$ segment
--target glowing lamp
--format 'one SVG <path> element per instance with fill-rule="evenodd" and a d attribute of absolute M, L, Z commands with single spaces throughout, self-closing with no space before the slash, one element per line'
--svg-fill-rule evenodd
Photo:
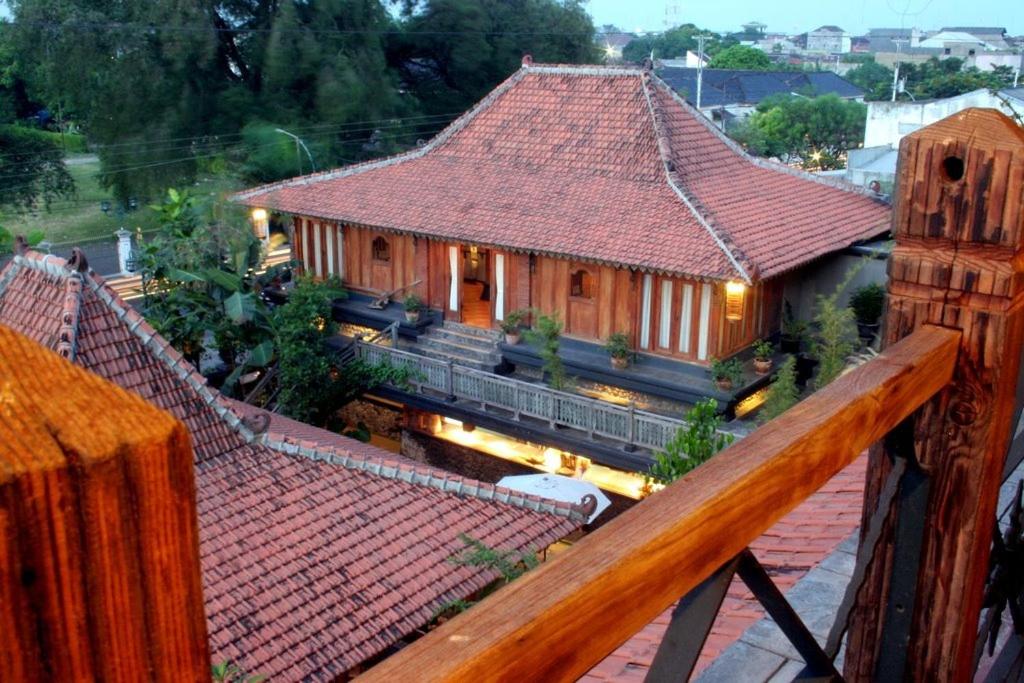
<path fill-rule="evenodd" d="M 268 214 L 266 210 L 262 208 L 255 208 L 251 213 L 254 234 L 258 239 L 265 240 L 269 240 L 269 225 Z"/>
<path fill-rule="evenodd" d="M 726 283 L 725 287 L 726 295 L 726 319 L 732 321 L 738 321 L 743 319 L 744 299 L 746 287 L 743 283 L 731 281 Z"/>

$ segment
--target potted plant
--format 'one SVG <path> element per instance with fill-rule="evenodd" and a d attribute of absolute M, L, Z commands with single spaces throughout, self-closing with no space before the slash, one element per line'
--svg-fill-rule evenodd
<path fill-rule="evenodd" d="M 753 346 L 754 359 L 753 363 L 756 373 L 762 375 L 769 373 L 772 367 L 772 355 L 774 351 L 773 345 L 766 340 L 757 340 Z"/>
<path fill-rule="evenodd" d="M 852 294 L 850 300 L 850 307 L 854 310 L 859 335 L 862 339 L 869 340 L 873 339 L 879 330 L 879 321 L 883 309 L 885 294 L 885 289 L 880 283 L 870 283 L 855 290 Z"/>
<path fill-rule="evenodd" d="M 733 358 L 728 360 L 712 359 L 711 364 L 711 374 L 718 387 L 722 391 L 727 391 L 731 389 L 742 380 L 742 366 L 738 359 Z"/>
<path fill-rule="evenodd" d="M 404 300 L 405 315 L 408 322 L 413 323 L 418 322 L 423 304 L 422 300 L 415 294 L 409 294 Z"/>
<path fill-rule="evenodd" d="M 610 356 L 612 368 L 619 370 L 624 370 L 628 365 L 628 359 L 630 351 L 629 340 L 626 334 L 621 332 L 615 332 L 608 337 L 605 347 Z"/>
<path fill-rule="evenodd" d="M 500 327 L 504 335 L 505 343 L 511 345 L 515 345 L 519 343 L 521 338 L 521 327 L 526 315 L 526 311 L 520 310 L 515 310 L 508 313 L 500 323 Z"/>
<path fill-rule="evenodd" d="M 787 299 L 784 303 L 784 309 L 782 325 L 782 330 L 780 342 L 780 349 L 783 353 L 796 354 L 800 352 L 802 342 L 806 335 L 807 331 L 807 322 L 797 319 L 791 305 Z"/>

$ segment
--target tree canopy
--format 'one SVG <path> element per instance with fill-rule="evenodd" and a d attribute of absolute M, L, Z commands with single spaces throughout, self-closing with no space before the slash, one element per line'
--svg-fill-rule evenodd
<path fill-rule="evenodd" d="M 807 169 L 824 170 L 845 167 L 845 151 L 859 145 L 863 139 L 867 108 L 861 103 L 843 100 L 835 95 L 827 95 L 811 98 L 795 95 L 767 98 L 747 120 L 730 131 L 731 135 L 752 153 L 760 156 L 775 157 L 786 163 L 798 163 Z"/>
<path fill-rule="evenodd" d="M 623 48 L 623 61 L 641 63 L 653 54 L 655 59 L 671 59 L 684 57 L 688 51 L 698 52 L 698 36 L 703 35 L 708 37 L 704 47 L 706 55 L 714 55 L 725 48 L 737 44 L 735 40 L 698 27 L 690 22 L 658 34 L 651 34 L 635 38 Z"/>
<path fill-rule="evenodd" d="M 956 58 L 940 59 L 934 57 L 921 64 L 900 64 L 899 80 L 903 82 L 903 91 L 897 95 L 899 99 L 947 98 L 980 89 L 998 89 L 1012 86 L 1013 72 L 1007 67 L 999 67 L 991 71 L 982 71 L 974 67 L 965 67 L 963 60 Z M 887 100 L 891 98 L 894 70 L 870 60 L 846 73 L 846 78 L 866 91 L 865 100 Z"/>
<path fill-rule="evenodd" d="M 758 49 L 742 45 L 734 45 L 721 51 L 712 58 L 708 68 L 725 69 L 770 70 L 776 67 L 764 52 Z"/>
<path fill-rule="evenodd" d="M 271 180 L 311 169 L 308 157 L 280 128 L 303 139 L 318 169 L 391 153 L 433 134 L 517 68 L 524 52 L 544 61 L 587 62 L 596 60 L 593 24 L 577 0 L 406 0 L 394 14 L 385 0 L 177 0 L 173 3 L 148 0 L 11 0 L 10 44 L 19 56 L 19 74 L 29 86 L 30 95 L 52 109 L 58 107 L 79 122 L 100 156 L 103 183 L 119 197 L 159 197 L 166 187 L 186 185 L 217 163 L 237 163 L 249 180 Z"/>

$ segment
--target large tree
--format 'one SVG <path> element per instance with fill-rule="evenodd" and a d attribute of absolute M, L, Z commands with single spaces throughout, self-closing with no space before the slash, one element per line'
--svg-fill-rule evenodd
<path fill-rule="evenodd" d="M 721 51 L 712 58 L 708 66 L 715 69 L 771 70 L 776 67 L 764 52 L 758 49 L 742 45 L 734 45 Z"/>
<path fill-rule="evenodd" d="M 420 101 L 426 115 L 450 115 L 468 108 L 518 68 L 524 55 L 529 53 L 536 62 L 572 63 L 592 63 L 598 61 L 593 23 L 579 0 L 424 0 L 404 3 L 400 33 L 396 35 L 389 48 L 389 59 L 400 75 L 403 83 Z"/>
<path fill-rule="evenodd" d="M 698 37 L 702 35 L 706 37 L 704 49 L 706 55 L 714 55 L 724 49 L 736 44 L 736 40 L 702 29 L 691 23 L 687 23 L 658 34 L 650 34 L 633 39 L 623 50 L 623 59 L 628 62 L 641 63 L 653 54 L 655 59 L 671 59 L 685 57 L 687 51 L 698 52 Z"/>
<path fill-rule="evenodd" d="M 807 169 L 824 170 L 844 167 L 846 151 L 862 143 L 866 117 L 866 107 L 861 103 L 843 100 L 834 95 L 827 95 L 811 98 L 796 95 L 768 98 L 761 103 L 745 123 L 736 127 L 731 134 L 754 154 L 777 158 L 786 163 L 798 163 Z"/>

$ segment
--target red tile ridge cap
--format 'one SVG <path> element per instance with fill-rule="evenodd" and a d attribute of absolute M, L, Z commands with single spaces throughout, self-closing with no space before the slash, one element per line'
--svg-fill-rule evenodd
<path fill-rule="evenodd" d="M 313 183 L 347 177 L 356 174 L 419 158 L 441 145 L 466 126 L 480 113 L 485 110 L 522 78 L 528 69 L 524 67 L 514 72 L 504 81 L 497 86 L 485 97 L 450 123 L 439 133 L 426 143 L 412 150 L 352 165 L 288 179 L 260 186 L 234 194 L 229 197 L 231 201 L 248 204 L 253 197 L 282 189 L 307 185 Z"/>
<path fill-rule="evenodd" d="M 651 94 L 652 83 L 650 74 L 645 72 L 641 74 L 641 85 L 655 133 L 657 147 L 667 183 L 674 192 L 725 255 L 740 277 L 749 285 L 753 285 L 753 278 L 756 274 L 756 269 L 737 247 L 727 232 L 713 224 L 709 216 L 698 210 L 696 201 L 688 195 L 677 175 L 672 158 L 667 136 L 665 132 L 660 107 L 656 105 Z M 697 116 L 704 118 L 699 112 Z"/>
<path fill-rule="evenodd" d="M 727 135 L 677 93 L 671 86 L 654 73 L 650 76 L 657 86 L 661 88 L 678 104 L 728 147 L 749 163 L 761 168 L 789 175 L 854 194 L 858 194 L 874 200 L 884 206 L 891 206 L 891 203 L 867 188 L 859 186 L 838 178 L 823 176 L 751 155 L 746 149 Z"/>
<path fill-rule="evenodd" d="M 582 503 L 571 503 L 547 499 L 482 482 L 432 468 L 414 466 L 382 457 L 374 458 L 333 447 L 322 447 L 315 442 L 267 432 L 259 436 L 258 441 L 269 448 L 292 455 L 296 455 L 350 469 L 365 472 L 388 479 L 392 479 L 415 485 L 427 486 L 444 492 L 487 501 L 494 501 L 536 512 L 547 513 L 567 518 L 581 525 L 585 523 L 587 518 Z"/>

